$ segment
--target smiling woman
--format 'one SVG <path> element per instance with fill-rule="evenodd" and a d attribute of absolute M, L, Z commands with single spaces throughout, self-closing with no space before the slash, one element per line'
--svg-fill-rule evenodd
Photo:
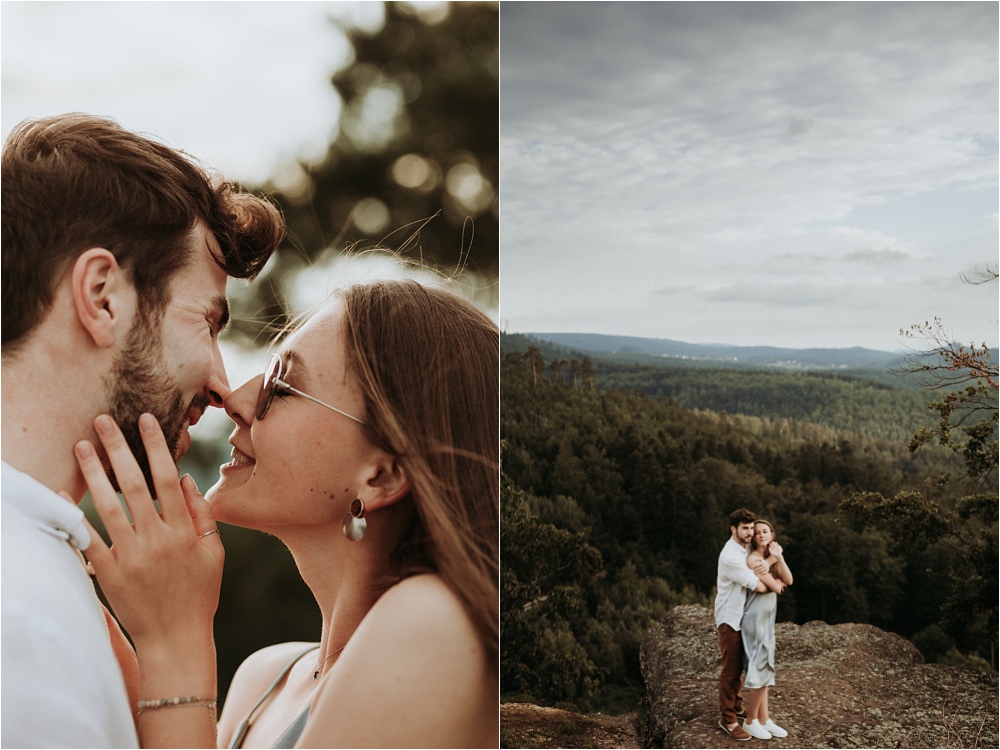
<path fill-rule="evenodd" d="M 229 394 L 224 405 L 234 424 L 232 457 L 204 501 L 189 484 L 166 475 L 158 477 L 157 493 L 186 500 L 192 512 L 165 524 L 137 522 L 135 529 L 117 519 L 121 512 L 93 469 L 95 503 L 111 532 L 144 537 L 134 556 L 97 550 L 93 565 L 126 629 L 135 636 L 141 681 L 162 691 L 138 719 L 143 746 L 161 746 L 182 741 L 191 746 L 216 746 L 211 688 L 214 650 L 207 649 L 218 590 L 203 581 L 222 560 L 205 554 L 203 566 L 191 563 L 190 544 L 212 550 L 220 539 L 211 533 L 217 520 L 268 532 L 285 542 L 319 606 L 323 623 L 318 644 L 288 643 L 268 647 L 248 658 L 235 676 L 218 727 L 218 739 L 233 746 L 376 747 L 398 746 L 495 747 L 498 742 L 498 329 L 489 318 L 460 296 L 410 280 L 350 284 L 286 339 L 272 355 L 267 371 Z M 133 474 L 136 466 L 127 451 L 108 449 L 116 471 Z M 157 466 L 170 460 L 149 436 L 146 445 Z M 131 586 L 117 585 L 126 569 Z"/>

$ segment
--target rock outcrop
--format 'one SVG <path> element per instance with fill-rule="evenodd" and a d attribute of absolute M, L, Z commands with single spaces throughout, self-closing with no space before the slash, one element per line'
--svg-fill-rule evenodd
<path fill-rule="evenodd" d="M 869 625 L 812 622 L 801 625 L 779 622 L 776 627 L 776 684 L 769 692 L 772 717 L 790 733 L 786 740 L 771 740 L 773 745 L 801 748 L 875 748 L 998 747 L 998 685 L 996 676 L 923 662 L 921 654 L 909 641 Z M 647 689 L 647 736 L 652 747 L 699 748 L 762 745 L 764 741 L 734 742 L 719 729 L 717 681 L 720 661 L 713 613 L 700 605 L 688 605 L 671 610 L 664 622 L 646 630 L 641 647 L 641 666 Z"/>

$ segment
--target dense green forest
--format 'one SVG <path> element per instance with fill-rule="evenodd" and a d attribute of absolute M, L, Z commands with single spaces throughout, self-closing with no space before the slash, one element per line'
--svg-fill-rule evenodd
<path fill-rule="evenodd" d="M 600 390 L 635 390 L 654 397 L 669 397 L 682 407 L 773 419 L 789 419 L 810 422 L 888 440 L 907 441 L 927 420 L 927 395 L 913 386 L 911 378 L 893 377 L 884 371 L 837 373 L 822 371 L 787 372 L 719 366 L 652 364 L 597 358 L 515 334 L 504 334 L 502 344 L 505 351 L 526 353 L 531 346 L 536 347 L 546 363 L 545 372 L 567 381 L 591 385 Z"/>
<path fill-rule="evenodd" d="M 638 653 L 642 632 L 676 604 L 713 602 L 718 554 L 728 535 L 728 513 L 742 505 L 773 522 L 797 581 L 779 600 L 779 620 L 870 623 L 911 638 L 927 658 L 990 670 L 996 637 L 996 503 L 976 506 L 961 518 L 963 537 L 944 528 L 921 528 L 921 540 L 907 544 L 905 534 L 864 514 L 845 511 L 852 497 L 899 497 L 941 510 L 937 518 L 951 518 L 965 489 L 955 481 L 926 482 L 927 477 L 963 477 L 963 459 L 945 446 L 926 445 L 912 452 L 906 443 L 920 423 L 932 422 L 925 393 L 860 378 L 720 370 L 656 368 L 544 357 L 537 347 L 502 353 L 501 684 L 503 696 L 615 711 L 634 706 L 641 684 Z M 967 539 L 977 540 L 972 546 L 993 569 L 979 570 Z M 963 581 L 975 589 L 975 596 L 960 597 Z"/>

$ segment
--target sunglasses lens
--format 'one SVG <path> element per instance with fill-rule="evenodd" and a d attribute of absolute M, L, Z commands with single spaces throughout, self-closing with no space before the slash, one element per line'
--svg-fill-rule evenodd
<path fill-rule="evenodd" d="M 256 412 L 256 417 L 258 420 L 263 418 L 270 406 L 274 396 L 276 382 L 280 375 L 281 365 L 281 360 L 277 355 L 273 355 L 265 372 L 260 393 L 258 397 Z"/>

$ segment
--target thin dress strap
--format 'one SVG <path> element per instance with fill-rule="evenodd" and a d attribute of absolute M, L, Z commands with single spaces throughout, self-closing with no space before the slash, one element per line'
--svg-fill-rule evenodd
<path fill-rule="evenodd" d="M 287 662 L 245 718 L 241 721 L 227 747 L 232 748 L 241 748 L 256 711 L 271 694 L 277 686 L 288 674 L 294 665 L 306 654 L 319 648 L 320 644 L 316 643 L 298 653 Z"/>

